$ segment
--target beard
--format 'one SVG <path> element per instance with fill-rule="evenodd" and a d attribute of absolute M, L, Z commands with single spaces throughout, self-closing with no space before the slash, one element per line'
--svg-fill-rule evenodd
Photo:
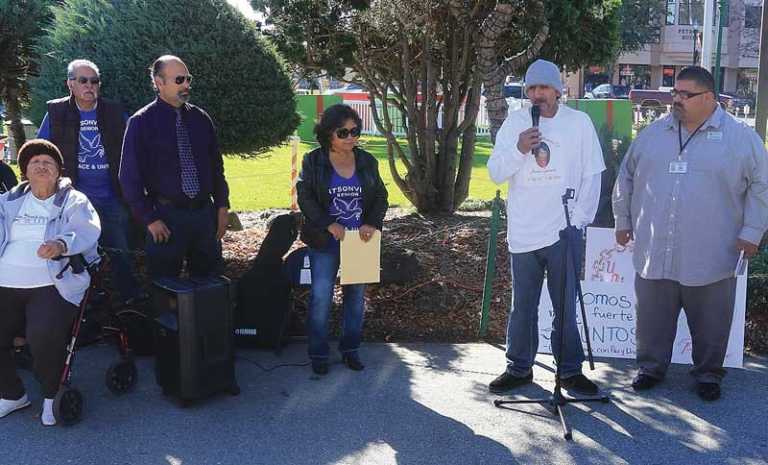
<path fill-rule="evenodd" d="M 685 115 L 685 111 L 683 107 L 678 105 L 673 105 L 672 108 L 672 112 L 674 116 L 678 119 L 682 119 Z"/>
<path fill-rule="evenodd" d="M 189 92 L 178 92 L 177 97 L 180 101 L 184 103 L 188 103 L 191 97 L 191 93 Z"/>
<path fill-rule="evenodd" d="M 545 99 L 539 99 L 537 100 L 532 100 L 532 104 L 538 105 L 543 115 L 552 113 L 557 105 L 557 101 L 553 102 L 550 102 Z"/>

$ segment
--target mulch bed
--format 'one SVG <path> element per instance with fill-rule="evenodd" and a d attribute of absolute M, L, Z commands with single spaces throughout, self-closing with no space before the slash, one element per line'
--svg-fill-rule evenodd
<path fill-rule="evenodd" d="M 382 284 L 367 285 L 364 338 L 369 341 L 408 341 L 461 342 L 478 341 L 488 231 L 490 219 L 488 212 L 458 214 L 450 217 L 427 217 L 394 209 L 388 213 L 383 234 Z M 265 236 L 269 219 L 286 212 L 274 210 L 257 214 L 239 214 L 245 230 L 228 232 L 223 242 L 226 274 L 235 280 L 243 274 L 258 251 L 259 245 Z M 494 292 L 486 340 L 500 342 L 504 340 L 507 313 L 509 306 L 509 263 L 505 243 L 506 232 L 500 230 Z M 338 331 L 341 293 L 337 285 L 331 328 Z M 297 307 L 297 317 L 302 322 L 306 314 L 306 293 L 298 295 L 304 304 Z M 294 248 L 304 245 L 297 241 Z"/>
<path fill-rule="evenodd" d="M 364 339 L 368 341 L 403 342 L 427 341 L 432 342 L 463 342 L 478 341 L 490 219 L 489 212 L 460 212 L 453 216 L 429 217 L 398 209 L 391 209 L 386 219 L 383 235 L 382 283 L 367 286 Z M 245 230 L 229 232 L 224 240 L 225 273 L 234 280 L 243 274 L 256 254 L 267 230 L 269 220 L 287 211 L 272 210 L 238 214 Z M 510 278 L 505 223 L 502 219 L 498 236 L 495 274 L 487 335 L 483 340 L 500 343 L 504 341 L 507 316 L 510 305 Z M 755 318 L 747 322 L 745 345 L 749 351 L 768 353 L 768 318 Z M 294 331 L 301 331 L 301 322 L 305 320 L 307 292 L 299 293 Z M 341 294 L 337 285 L 331 328 L 338 332 Z M 302 245 L 298 240 L 294 248 Z"/>

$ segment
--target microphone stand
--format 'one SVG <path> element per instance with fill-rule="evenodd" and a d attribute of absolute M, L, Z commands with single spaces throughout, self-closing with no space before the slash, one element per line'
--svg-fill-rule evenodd
<path fill-rule="evenodd" d="M 572 274 L 575 280 L 585 333 L 590 370 L 594 370 L 594 365 L 590 339 L 578 268 L 575 258 L 575 249 L 578 245 L 567 232 L 571 228 L 570 215 L 568 209 L 568 200 L 574 198 L 575 190 L 568 188 L 562 198 L 567 226 L 566 230 L 560 231 L 560 237 L 562 242 L 563 256 L 564 278 L 560 289 L 561 293 L 560 306 L 556 309 L 557 313 L 555 318 L 559 320 L 560 330 L 558 351 L 562 351 L 565 344 L 565 314 L 567 291 L 567 282 L 569 274 L 568 265 L 568 258 L 573 263 Z M 608 403 L 610 399 L 608 395 L 599 395 L 588 397 L 566 397 L 562 394 L 561 381 L 561 370 L 560 363 L 556 362 L 555 386 L 552 394 L 548 398 L 530 399 L 520 399 L 494 400 L 494 406 L 498 407 L 508 404 L 523 404 L 536 403 L 548 406 L 554 415 L 558 416 L 563 432 L 563 437 L 567 440 L 572 440 L 572 434 L 564 413 L 564 406 L 571 403 L 599 402 Z M 555 360 L 562 360 L 562 353 L 558 353 Z M 554 356 L 554 345 L 552 345 L 553 352 Z"/>

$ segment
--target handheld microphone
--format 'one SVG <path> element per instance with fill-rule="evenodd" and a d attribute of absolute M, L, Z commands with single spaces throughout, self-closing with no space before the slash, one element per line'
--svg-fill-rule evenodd
<path fill-rule="evenodd" d="M 534 104 L 533 106 L 532 104 L 531 110 L 532 124 L 534 128 L 538 128 L 539 127 L 539 123 L 541 111 L 539 105 Z M 538 149 L 539 145 L 536 145 L 532 147 L 532 152 L 534 152 Z"/>
<path fill-rule="evenodd" d="M 539 125 L 540 116 L 541 112 L 539 105 L 532 105 L 531 109 L 532 125 L 537 128 Z"/>

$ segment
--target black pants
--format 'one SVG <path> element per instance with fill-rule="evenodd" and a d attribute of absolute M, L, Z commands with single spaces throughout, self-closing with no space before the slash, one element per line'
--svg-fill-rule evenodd
<path fill-rule="evenodd" d="M 33 358 L 33 372 L 42 385 L 42 391 L 45 398 L 54 398 L 58 389 L 66 353 L 65 347 L 70 337 L 73 323 L 78 313 L 78 307 L 63 299 L 55 287 L 51 285 L 32 289 L 21 289 L 0 287 L 0 361 L 0 397 L 14 400 L 20 398 L 25 392 L 21 379 L 17 376 L 15 364 L 12 354 L 14 337 L 25 332 Z"/>
<path fill-rule="evenodd" d="M 217 215 L 212 203 L 197 209 L 181 209 L 168 206 L 159 206 L 160 217 L 171 232 L 169 240 L 164 243 L 155 243 L 151 235 L 147 233 L 145 249 L 149 274 L 152 279 L 163 277 L 176 277 L 180 274 L 185 257 L 189 260 L 189 275 L 197 277 L 203 277 L 220 273 L 222 259 L 220 242 L 216 240 L 217 224 Z"/>

